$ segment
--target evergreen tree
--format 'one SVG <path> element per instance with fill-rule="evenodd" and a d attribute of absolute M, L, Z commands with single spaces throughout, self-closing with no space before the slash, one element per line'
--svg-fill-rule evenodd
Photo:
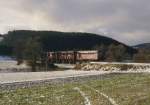
<path fill-rule="evenodd" d="M 124 60 L 125 59 L 125 55 L 127 55 L 126 52 L 126 48 L 122 45 L 115 45 L 113 44 L 109 46 L 107 51 L 106 54 L 106 61 L 112 61 L 110 62 L 114 61 L 115 63 L 115 61 L 120 62 Z"/>
<path fill-rule="evenodd" d="M 134 62 L 144 63 L 148 62 L 146 63 L 150 63 L 150 51 L 145 49 L 140 49 L 137 54 L 135 54 L 133 58 Z"/>
<path fill-rule="evenodd" d="M 125 59 L 125 55 L 128 55 L 126 53 L 126 49 L 123 45 L 119 45 L 117 46 L 116 47 L 115 55 L 116 61 L 118 61 L 119 62 L 124 60 Z"/>
<path fill-rule="evenodd" d="M 106 58 L 105 56 L 106 60 L 106 61 L 113 62 L 111 61 L 116 61 L 115 57 L 116 47 L 114 44 L 111 44 L 108 48 L 107 52 L 106 53 Z"/>

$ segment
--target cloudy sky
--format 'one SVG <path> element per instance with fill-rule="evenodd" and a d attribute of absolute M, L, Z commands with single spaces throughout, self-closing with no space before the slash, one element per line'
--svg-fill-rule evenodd
<path fill-rule="evenodd" d="M 6 33 L 10 30 L 26 29 L 41 30 L 48 30 L 67 31 L 88 32 L 95 33 L 111 37 L 126 44 L 133 45 L 141 43 L 150 42 L 150 0 L 0 0 L 0 33 Z"/>

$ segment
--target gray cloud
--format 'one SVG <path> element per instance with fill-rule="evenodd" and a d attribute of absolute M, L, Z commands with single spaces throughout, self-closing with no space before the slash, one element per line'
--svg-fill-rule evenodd
<path fill-rule="evenodd" d="M 119 41 L 132 45 L 146 42 L 150 42 L 150 20 L 149 22 L 150 16 L 150 1 L 146 0 L 90 0 L 10 0 L 0 0 L 0 14 L 1 12 L 0 21 L 0 32 L 4 33 L 9 30 L 16 29 L 23 29 L 46 30 L 51 30 L 70 31 L 74 31 L 91 32 L 100 34 L 117 39 Z"/>

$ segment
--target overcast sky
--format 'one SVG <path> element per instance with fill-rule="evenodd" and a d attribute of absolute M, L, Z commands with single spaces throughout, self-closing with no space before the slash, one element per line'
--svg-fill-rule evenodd
<path fill-rule="evenodd" d="M 150 0 L 0 0 L 0 33 L 6 33 L 10 30 L 26 29 L 41 30 L 48 30 L 65 31 L 88 32 L 95 33 L 111 37 L 126 44 L 133 45 L 137 44 L 142 43 L 150 42 Z"/>

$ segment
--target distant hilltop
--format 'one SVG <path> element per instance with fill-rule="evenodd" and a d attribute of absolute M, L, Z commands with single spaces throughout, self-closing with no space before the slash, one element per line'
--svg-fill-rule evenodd
<path fill-rule="evenodd" d="M 141 49 L 141 48 L 144 49 L 150 49 L 150 43 L 144 43 L 142 44 L 141 44 L 133 46 L 134 48 Z"/>
<path fill-rule="evenodd" d="M 5 36 L 0 34 L 0 37 L 4 37 Z"/>

